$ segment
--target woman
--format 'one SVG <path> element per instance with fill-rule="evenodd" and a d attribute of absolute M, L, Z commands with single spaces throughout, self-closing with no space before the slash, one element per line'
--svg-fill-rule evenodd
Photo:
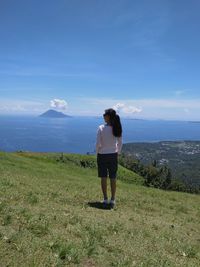
<path fill-rule="evenodd" d="M 114 207 L 116 203 L 115 199 L 116 187 L 116 182 L 118 166 L 118 156 L 121 152 L 122 146 L 122 127 L 119 115 L 117 115 L 114 109 L 110 108 L 105 110 L 104 116 L 105 124 L 103 124 L 98 127 L 96 143 L 97 164 L 98 166 L 98 175 L 101 179 L 101 186 L 104 199 L 103 204 L 105 208 L 109 203 L 111 208 L 115 208 Z M 110 202 L 108 201 L 107 190 L 107 178 L 108 174 L 110 179 L 111 193 L 111 197 Z"/>

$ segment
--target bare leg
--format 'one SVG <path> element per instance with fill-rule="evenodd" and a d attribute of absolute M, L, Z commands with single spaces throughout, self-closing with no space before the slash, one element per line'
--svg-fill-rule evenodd
<path fill-rule="evenodd" d="M 104 199 L 107 199 L 108 198 L 107 193 L 107 177 L 102 177 L 101 180 L 101 186 L 104 197 Z"/>
<path fill-rule="evenodd" d="M 115 200 L 116 186 L 116 179 L 110 179 L 111 191 L 111 199 L 114 200 Z"/>

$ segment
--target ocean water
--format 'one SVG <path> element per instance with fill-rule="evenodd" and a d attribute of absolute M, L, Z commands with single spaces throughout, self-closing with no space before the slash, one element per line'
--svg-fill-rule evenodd
<path fill-rule="evenodd" d="M 88 152 L 93 153 L 95 149 L 96 134 L 98 125 L 104 123 L 103 118 L 87 117 L 59 118 L 59 119 L 28 116 L 6 116 L 0 115 L 0 150 L 10 152 L 20 150 L 40 152 L 60 152 L 79 153 L 84 154 Z M 145 120 L 122 119 L 123 133 L 123 142 L 151 142 L 162 141 L 191 140 L 200 140 L 200 123 L 194 123 L 183 121 Z"/>

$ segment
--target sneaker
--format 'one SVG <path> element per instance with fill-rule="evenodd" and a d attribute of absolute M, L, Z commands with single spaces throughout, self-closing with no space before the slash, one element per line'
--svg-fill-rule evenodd
<path fill-rule="evenodd" d="M 116 203 L 116 201 L 111 199 L 110 202 L 110 207 L 113 208 L 114 208 L 114 207 Z"/>
<path fill-rule="evenodd" d="M 102 203 L 103 203 L 103 207 L 106 208 L 107 208 L 109 203 L 108 199 L 104 199 Z"/>
<path fill-rule="evenodd" d="M 109 203 L 108 199 L 104 199 L 102 203 L 105 204 L 109 204 Z"/>

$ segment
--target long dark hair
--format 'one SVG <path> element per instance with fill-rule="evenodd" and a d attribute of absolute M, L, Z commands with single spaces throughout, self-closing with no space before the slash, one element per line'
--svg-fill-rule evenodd
<path fill-rule="evenodd" d="M 114 109 L 110 108 L 108 109 L 106 109 L 104 115 L 105 117 L 105 115 L 109 115 L 110 119 L 110 123 L 112 127 L 113 133 L 114 136 L 117 137 L 121 137 L 122 135 L 122 127 L 120 117 L 116 112 Z"/>

